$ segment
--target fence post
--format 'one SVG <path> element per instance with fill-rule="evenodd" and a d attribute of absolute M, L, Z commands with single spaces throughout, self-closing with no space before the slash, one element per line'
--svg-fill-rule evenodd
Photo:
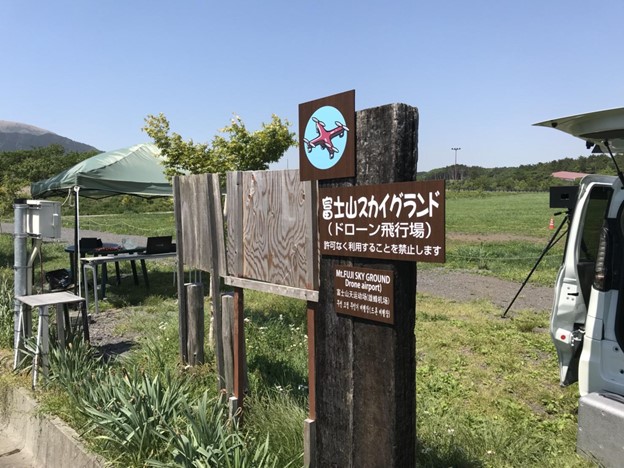
<path fill-rule="evenodd" d="M 188 363 L 188 349 L 187 345 L 188 335 L 186 305 L 186 289 L 184 285 L 184 250 L 182 222 L 182 200 L 180 186 L 180 176 L 173 177 L 174 207 L 174 211 L 176 226 L 176 240 L 177 246 L 176 250 L 177 256 L 177 276 L 178 307 L 179 329 L 179 348 L 180 358 L 183 364 Z"/>
<path fill-rule="evenodd" d="M 228 396 L 233 394 L 234 388 L 234 367 L 233 344 L 233 324 L 234 306 L 233 297 L 230 295 L 222 295 L 222 305 L 221 309 L 222 315 L 222 328 L 220 335 L 222 341 L 223 353 L 223 378 L 225 385 L 225 389 Z"/>
<path fill-rule="evenodd" d="M 411 262 L 323 256 L 320 262 L 319 304 L 315 318 L 316 342 L 316 466 L 361 466 L 407 467 L 415 465 L 415 318 L 416 264 Z M 380 184 L 416 180 L 418 109 L 402 104 L 394 104 L 357 112 L 356 179 L 319 181 L 319 187 Z M 394 326 L 336 314 L 334 303 L 334 274 L 336 265 L 348 265 L 389 270 L 394 273 Z"/>
<path fill-rule="evenodd" d="M 188 339 L 187 343 L 188 360 L 188 364 L 192 366 L 204 363 L 204 296 L 202 283 L 190 283 L 185 285 L 187 306 L 186 305 L 188 324 Z"/>

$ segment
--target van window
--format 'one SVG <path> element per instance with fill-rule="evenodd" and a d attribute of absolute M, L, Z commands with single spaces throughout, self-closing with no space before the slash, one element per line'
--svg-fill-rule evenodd
<path fill-rule="evenodd" d="M 612 193 L 612 187 L 593 187 L 590 193 L 589 199 L 585 213 L 579 256 L 579 262 L 595 262 L 598 250 L 601 230 L 607 211 Z"/>
<path fill-rule="evenodd" d="M 591 189 L 586 209 L 580 246 L 578 255 L 577 270 L 578 279 L 581 289 L 581 293 L 586 307 L 588 308 L 592 282 L 594 281 L 595 265 L 599 246 L 601 229 L 606 216 L 612 192 L 612 187 L 596 186 Z"/>

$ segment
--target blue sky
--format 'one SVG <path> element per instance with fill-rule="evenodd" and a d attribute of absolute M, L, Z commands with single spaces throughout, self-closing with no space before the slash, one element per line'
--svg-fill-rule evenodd
<path fill-rule="evenodd" d="M 437 1 L 331 2 L 325 0 L 212 2 L 205 0 L 99 0 L 3 0 L 0 4 L 0 119 L 28 123 L 108 151 L 150 139 L 141 130 L 146 114 L 165 113 L 175 132 L 199 142 L 210 141 L 219 128 L 227 125 L 233 113 L 240 115 L 250 129 L 256 129 L 274 113 L 291 121 L 296 132 L 299 103 L 355 88 L 357 110 L 400 101 L 419 108 L 419 171 L 454 164 L 453 147 L 461 147 L 457 162 L 488 167 L 511 166 L 589 154 L 582 142 L 560 132 L 530 126 L 535 122 L 579 113 L 624 106 L 624 27 L 624 1 L 612 0 L 591 2 L 575 0 L 526 0 L 521 2 L 441 0 Z M 297 167 L 298 153 L 293 149 L 276 167 Z"/>

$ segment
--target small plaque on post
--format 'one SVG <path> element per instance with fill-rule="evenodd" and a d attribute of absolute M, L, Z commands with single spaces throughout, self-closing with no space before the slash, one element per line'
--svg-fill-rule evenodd
<path fill-rule="evenodd" d="M 338 313 L 390 324 L 394 324 L 393 283 L 393 271 L 343 266 L 336 266 L 334 279 L 335 293 L 334 303 L 336 312 Z"/>

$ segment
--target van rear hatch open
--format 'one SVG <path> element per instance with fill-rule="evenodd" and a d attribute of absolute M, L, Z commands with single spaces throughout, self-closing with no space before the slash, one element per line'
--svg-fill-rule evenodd
<path fill-rule="evenodd" d="M 624 108 L 617 108 L 608 110 L 594 112 L 549 120 L 535 124 L 533 125 L 554 128 L 559 130 L 585 140 L 588 149 L 594 147 L 596 152 L 608 153 L 608 149 L 603 142 L 608 141 L 611 151 L 616 152 L 624 152 Z"/>

